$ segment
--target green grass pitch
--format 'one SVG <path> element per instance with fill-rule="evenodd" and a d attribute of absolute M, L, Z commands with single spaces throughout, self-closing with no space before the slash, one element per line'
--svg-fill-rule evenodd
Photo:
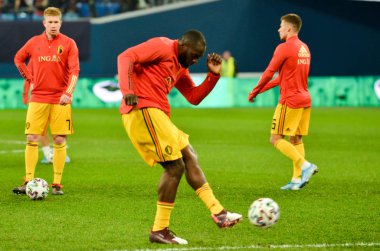
<path fill-rule="evenodd" d="M 309 136 L 304 138 L 307 159 L 318 165 L 320 171 L 302 191 L 280 191 L 280 187 L 289 181 L 292 171 L 292 162 L 275 150 L 269 143 L 270 124 L 274 108 L 248 109 L 173 109 L 171 118 L 179 128 L 190 135 L 190 142 L 198 153 L 200 163 L 216 196 L 227 209 L 244 214 L 244 221 L 231 229 L 220 230 L 212 221 L 208 210 L 182 178 L 171 220 L 171 229 L 181 237 L 190 241 L 187 250 L 241 250 L 278 248 L 295 250 L 322 249 L 362 249 L 371 250 L 380 248 L 380 110 L 376 108 L 313 108 Z M 151 244 L 148 240 L 148 234 L 154 218 L 157 186 L 162 167 L 149 168 L 141 159 L 131 144 L 123 128 L 117 109 L 91 110 L 75 109 L 73 113 L 75 134 L 68 139 L 68 152 L 72 162 L 66 166 L 63 177 L 65 196 L 49 196 L 43 201 L 32 201 L 25 196 L 13 195 L 12 188 L 21 184 L 24 173 L 24 158 L 23 153 L 25 137 L 23 133 L 25 110 L 1 110 L 0 141 L 0 250 L 143 250 L 179 248 L 185 247 Z M 269 229 L 260 229 L 250 224 L 246 216 L 251 202 L 260 197 L 272 197 L 280 206 L 281 214 L 278 223 Z M 38 163 L 35 177 L 41 177 L 52 183 L 52 166 Z"/>

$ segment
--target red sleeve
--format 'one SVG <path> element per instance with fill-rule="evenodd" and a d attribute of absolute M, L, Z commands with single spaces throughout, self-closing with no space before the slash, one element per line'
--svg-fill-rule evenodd
<path fill-rule="evenodd" d="M 118 76 L 120 88 L 123 94 L 123 95 L 128 94 L 134 94 L 134 89 L 132 85 L 132 81 L 131 81 L 134 62 L 134 58 L 129 55 L 129 51 L 127 50 L 118 55 L 117 69 L 118 67 Z"/>
<path fill-rule="evenodd" d="M 32 83 L 28 82 L 30 81 L 24 80 L 24 87 L 22 95 L 23 104 L 28 104 L 29 98 L 29 92 L 31 88 Z M 31 74 L 33 74 L 33 70 L 32 65 L 34 64 L 30 63 L 29 63 L 27 67 Z"/>
<path fill-rule="evenodd" d="M 187 73 L 183 75 L 175 86 L 181 93 L 191 104 L 196 105 L 197 105 L 212 91 L 220 77 L 220 74 L 216 75 L 210 72 L 207 75 L 205 80 L 198 86 L 195 85 L 187 70 Z"/>
<path fill-rule="evenodd" d="M 77 82 L 80 69 L 79 66 L 79 54 L 77 46 L 74 40 L 71 40 L 70 50 L 69 52 L 68 59 L 69 77 L 68 82 L 68 86 L 65 93 L 66 94 L 70 96 L 73 94 Z"/>
<path fill-rule="evenodd" d="M 26 61 L 31 57 L 31 50 L 33 47 L 33 39 L 30 39 L 16 54 L 14 58 L 14 62 L 22 77 L 29 82 L 33 82 L 33 77 L 26 65 Z"/>
<path fill-rule="evenodd" d="M 135 46 L 130 48 L 119 54 L 117 63 L 119 83 L 123 95 L 128 94 L 134 94 L 134 89 L 132 81 L 132 76 L 133 68 L 135 64 L 142 64 L 146 63 L 160 60 L 164 52 L 162 52 L 162 40 L 159 38 L 154 38 Z"/>
<path fill-rule="evenodd" d="M 23 105 L 24 103 L 25 105 L 28 104 L 29 96 L 30 85 L 29 81 L 25 80 L 24 81 L 24 86 L 22 96 Z"/>
<path fill-rule="evenodd" d="M 259 93 L 262 93 L 266 91 L 279 85 L 280 83 L 279 77 L 278 77 L 274 79 L 269 82 L 261 89 Z"/>
<path fill-rule="evenodd" d="M 253 89 L 251 93 L 253 97 L 255 97 L 260 93 L 261 93 L 278 85 L 279 85 L 279 82 L 277 78 L 273 81 L 269 82 L 272 78 L 275 73 L 279 70 L 284 61 L 286 57 L 286 56 L 283 44 L 282 44 L 277 47 L 271 60 L 268 66 L 262 75 L 256 87 Z"/>

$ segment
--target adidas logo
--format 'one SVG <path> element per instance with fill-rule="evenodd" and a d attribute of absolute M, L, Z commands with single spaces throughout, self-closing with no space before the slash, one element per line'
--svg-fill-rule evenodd
<path fill-rule="evenodd" d="M 310 55 L 308 51 L 304 46 L 305 45 L 301 45 L 301 46 L 298 53 L 298 57 L 310 57 Z"/>

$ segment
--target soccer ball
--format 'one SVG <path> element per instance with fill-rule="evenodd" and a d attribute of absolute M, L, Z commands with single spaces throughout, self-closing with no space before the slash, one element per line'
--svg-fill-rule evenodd
<path fill-rule="evenodd" d="M 248 212 L 248 216 L 249 220 L 252 224 L 262 228 L 266 228 L 271 226 L 275 224 L 279 218 L 280 214 L 280 210 L 278 205 L 275 201 L 270 198 L 260 198 L 256 200 L 255 200 L 251 205 Z"/>
<path fill-rule="evenodd" d="M 49 191 L 49 187 L 47 182 L 44 179 L 40 178 L 35 178 L 33 179 L 27 183 L 26 188 L 26 193 L 30 199 L 35 200 L 41 200 L 48 196 Z"/>

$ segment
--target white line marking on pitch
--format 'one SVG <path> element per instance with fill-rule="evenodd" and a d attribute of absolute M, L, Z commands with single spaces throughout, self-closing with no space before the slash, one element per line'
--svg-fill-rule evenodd
<path fill-rule="evenodd" d="M 9 140 L 0 140 L 0 143 L 7 144 L 20 144 L 25 145 L 26 143 L 26 141 Z"/>
<path fill-rule="evenodd" d="M 300 249 L 311 248 L 315 249 L 324 248 L 333 248 L 356 247 L 369 247 L 380 246 L 380 243 L 343 243 L 341 244 L 317 244 L 293 245 L 289 244 L 279 245 L 264 245 L 238 246 L 234 247 L 234 246 L 211 247 L 202 247 L 182 248 L 178 248 L 156 249 L 133 249 L 136 251 L 183 251 L 206 250 L 232 250 L 255 249 Z"/>
<path fill-rule="evenodd" d="M 25 145 L 26 143 L 26 141 L 12 140 L 0 140 L 0 143 L 4 145 L 4 144 L 17 145 Z M 16 154 L 25 152 L 25 149 L 14 149 L 10 150 L 0 150 L 0 154 Z"/>
<path fill-rule="evenodd" d="M 25 152 L 25 149 L 18 149 L 14 150 L 0 150 L 0 154 L 16 154 Z"/>

